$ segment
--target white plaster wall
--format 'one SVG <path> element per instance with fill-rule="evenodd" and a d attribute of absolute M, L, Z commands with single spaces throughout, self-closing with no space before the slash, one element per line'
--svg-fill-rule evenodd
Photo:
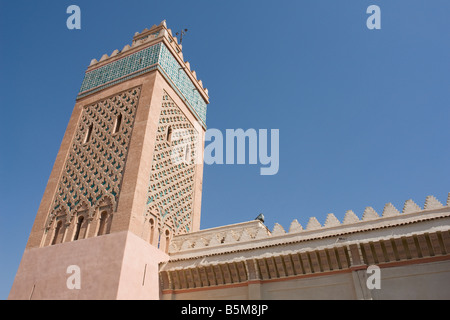
<path fill-rule="evenodd" d="M 325 299 L 330 300 L 356 299 L 351 273 L 345 273 L 343 274 L 338 274 L 314 277 L 309 277 L 301 279 L 296 279 L 288 281 L 269 282 L 262 284 L 262 299 L 273 300 L 308 300 L 315 299 L 321 300 Z"/>
<path fill-rule="evenodd" d="M 450 299 L 450 261 L 442 261 L 430 263 L 401 266 L 381 269 L 381 290 L 371 290 L 373 299 L 422 299 L 443 299 L 447 300 Z"/>

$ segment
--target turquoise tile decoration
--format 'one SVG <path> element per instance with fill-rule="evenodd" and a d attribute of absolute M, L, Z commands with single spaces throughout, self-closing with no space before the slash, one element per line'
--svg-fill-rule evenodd
<path fill-rule="evenodd" d="M 187 100 L 192 108 L 196 111 L 204 123 L 206 122 L 206 104 L 205 102 L 188 76 L 185 71 L 173 56 L 170 52 L 168 48 L 162 43 L 159 64 L 176 87 Z"/>
<path fill-rule="evenodd" d="M 161 42 L 137 52 L 93 70 L 86 73 L 81 86 L 78 96 L 80 98 L 121 82 L 128 80 L 150 71 L 158 69 L 173 87 L 181 96 L 190 108 L 195 111 L 199 119 L 206 127 L 206 109 L 207 105 L 186 72 L 171 53 L 164 43 Z"/>
<path fill-rule="evenodd" d="M 80 90 L 80 94 L 125 76 L 138 71 L 155 64 L 158 62 L 161 43 L 155 45 L 144 49 L 96 69 L 86 73 Z"/>

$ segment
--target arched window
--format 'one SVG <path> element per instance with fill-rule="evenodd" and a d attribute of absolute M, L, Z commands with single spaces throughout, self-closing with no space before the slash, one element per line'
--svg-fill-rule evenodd
<path fill-rule="evenodd" d="M 121 126 L 122 120 L 122 114 L 119 113 L 116 119 L 114 127 L 113 134 L 117 133 L 118 132 L 119 132 Z"/>
<path fill-rule="evenodd" d="M 84 139 L 83 143 L 85 143 L 89 142 L 91 137 L 93 128 L 93 124 L 91 123 L 88 128 Z"/>
<path fill-rule="evenodd" d="M 101 236 L 101 235 L 105 234 L 105 229 L 108 216 L 108 213 L 105 211 L 103 211 L 100 216 L 100 222 L 98 231 L 97 236 Z"/>
<path fill-rule="evenodd" d="M 75 241 L 79 239 L 79 237 L 81 229 L 84 219 L 83 215 L 82 217 L 81 215 L 78 219 L 76 227 L 76 231 L 74 237 L 73 241 L 74 240 Z"/>
<path fill-rule="evenodd" d="M 172 139 L 172 133 L 173 131 L 172 126 L 169 126 L 167 130 L 167 133 L 166 138 L 167 142 L 171 143 Z"/>
<path fill-rule="evenodd" d="M 167 254 L 169 250 L 170 233 L 169 230 L 166 230 L 165 233 L 165 253 Z"/>
<path fill-rule="evenodd" d="M 191 152 L 190 147 L 188 144 L 186 147 L 185 155 L 184 159 L 185 163 L 189 163 L 191 159 Z"/>
<path fill-rule="evenodd" d="M 150 244 L 153 244 L 154 232 L 155 227 L 154 224 L 154 220 L 152 219 L 149 220 L 150 224 Z"/>
<path fill-rule="evenodd" d="M 62 226 L 62 221 L 59 221 L 56 226 L 52 242 L 51 244 L 53 245 L 56 244 L 58 236 Z"/>

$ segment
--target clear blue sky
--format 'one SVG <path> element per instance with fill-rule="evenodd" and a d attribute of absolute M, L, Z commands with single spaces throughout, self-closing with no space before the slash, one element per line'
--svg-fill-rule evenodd
<path fill-rule="evenodd" d="M 434 195 L 444 204 L 450 191 L 450 27 L 449 22 L 450 0 L 412 0 L 382 1 L 378 0 L 242 1 L 99 1 L 48 1 L 0 0 L 0 95 L 1 99 L 0 156 L 0 299 L 7 298 L 82 81 L 84 72 L 91 60 L 131 43 L 134 33 L 166 19 L 171 30 L 190 29 L 183 42 L 183 54 L 209 91 L 211 99 L 207 115 L 207 127 L 221 129 L 280 129 L 280 170 L 276 176 L 259 176 L 260 165 L 205 165 L 201 228 L 207 228 L 252 220 L 262 211 L 270 230 L 277 221 L 287 229 L 294 218 L 305 227 L 310 216 L 315 216 L 323 224 L 328 213 L 333 213 L 342 221 L 345 211 L 352 209 L 360 218 L 365 207 L 372 206 L 380 215 L 385 203 L 391 202 L 401 211 L 405 200 L 412 198 L 422 208 L 426 195 Z M 366 8 L 373 3 L 381 7 L 381 30 L 368 30 Z M 68 30 L 66 9 L 71 3 L 81 7 L 81 30 Z"/>

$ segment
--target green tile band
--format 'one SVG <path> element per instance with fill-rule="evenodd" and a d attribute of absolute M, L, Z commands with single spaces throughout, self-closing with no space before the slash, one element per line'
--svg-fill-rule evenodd
<path fill-rule="evenodd" d="M 175 88 L 176 91 L 183 96 L 189 107 L 194 110 L 205 126 L 206 122 L 206 103 L 187 74 L 184 69 L 173 56 L 167 47 L 162 43 L 158 43 L 120 59 L 86 73 L 81 86 L 78 99 L 121 82 L 125 81 L 157 68 L 164 71 L 163 74 Z"/>

